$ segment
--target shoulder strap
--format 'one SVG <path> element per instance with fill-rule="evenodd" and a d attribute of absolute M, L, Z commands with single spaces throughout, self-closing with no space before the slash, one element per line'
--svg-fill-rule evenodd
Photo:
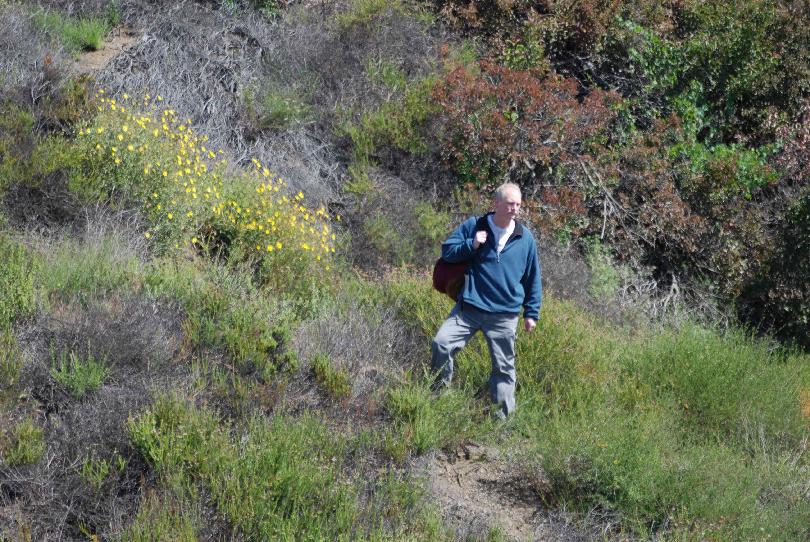
<path fill-rule="evenodd" d="M 476 224 L 475 231 L 485 230 L 488 229 L 488 225 L 487 214 L 483 215 L 477 219 Z"/>

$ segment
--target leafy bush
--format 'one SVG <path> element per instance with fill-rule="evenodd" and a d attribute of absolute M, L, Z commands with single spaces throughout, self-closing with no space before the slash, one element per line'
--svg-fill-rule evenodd
<path fill-rule="evenodd" d="M 0 261 L 0 333 L 17 320 L 33 313 L 35 308 L 35 295 L 33 282 L 34 260 L 29 252 L 21 245 L 0 234 L 0 254 L 4 255 Z"/>
<path fill-rule="evenodd" d="M 87 18 L 73 18 L 57 12 L 40 9 L 34 12 L 34 21 L 48 31 L 56 33 L 69 51 L 75 54 L 85 50 L 98 50 L 102 48 L 105 35 L 109 32 L 111 21 L 104 18 L 93 17 Z"/>
<path fill-rule="evenodd" d="M 104 361 L 95 359 L 92 355 L 88 355 L 86 359 L 82 359 L 74 352 L 61 351 L 57 357 L 56 351 L 51 350 L 52 364 L 50 373 L 53 379 L 66 389 L 76 399 L 81 399 L 89 392 L 94 392 L 100 388 L 109 371 Z"/>
<path fill-rule="evenodd" d="M 312 362 L 312 371 L 316 381 L 321 388 L 330 396 L 335 399 L 342 399 L 348 397 L 351 393 L 351 383 L 349 375 L 345 372 L 332 366 L 328 356 L 320 354 L 315 356 Z"/>
<path fill-rule="evenodd" d="M 760 0 L 743 4 L 735 1 L 706 3 L 693 1 L 682 3 L 675 13 L 672 36 L 659 36 L 637 24 L 625 23 L 640 37 L 640 45 L 629 47 L 630 59 L 647 78 L 649 91 L 663 94 L 673 109 L 682 114 L 684 106 L 693 107 L 705 118 L 701 121 L 702 136 L 706 141 L 731 143 L 738 134 L 746 134 L 757 140 L 769 139 L 773 135 L 768 126 L 768 116 L 779 110 L 791 115 L 797 111 L 807 82 L 807 72 L 796 67 L 807 63 L 807 13 L 775 0 Z"/>
<path fill-rule="evenodd" d="M 530 72 L 511 70 L 487 61 L 481 61 L 479 75 L 474 75 L 461 68 L 454 69 L 435 89 L 433 97 L 442 107 L 440 121 L 445 158 L 455 170 L 462 181 L 468 181 L 480 186 L 490 183 L 498 184 L 503 177 L 528 186 L 546 181 L 560 185 L 559 178 L 581 174 L 578 158 L 599 148 L 599 138 L 613 115 L 610 108 L 616 97 L 599 90 L 592 92 L 581 101 L 577 99 L 578 89 L 575 81 L 552 76 L 540 80 Z"/>
<path fill-rule="evenodd" d="M 41 458 L 45 451 L 45 443 L 43 435 L 43 430 L 35 425 L 31 419 L 27 419 L 6 430 L 0 450 L 2 453 L 2 459 L 5 464 L 9 466 L 25 465 L 36 463 Z"/>
<path fill-rule="evenodd" d="M 810 347 L 810 287 L 807 280 L 810 257 L 810 194 L 805 190 L 804 194 L 787 212 L 777 238 L 777 244 L 757 277 L 742 294 L 741 313 L 762 328 L 806 348 Z"/>
<path fill-rule="evenodd" d="M 329 226 L 330 218 L 323 207 L 314 210 L 304 207 L 304 193 L 288 194 L 285 181 L 275 177 L 255 159 L 250 169 L 229 172 L 222 153 L 206 147 L 207 138 L 199 136 L 168 107 L 160 111 L 161 97 L 138 100 L 124 95 L 124 102 L 105 98 L 101 93 L 99 100 L 102 111 L 89 125 L 79 130 L 78 148 L 84 158 L 81 168 L 72 175 L 72 188 L 88 197 L 141 205 L 152 225 L 145 235 L 160 250 L 183 247 L 231 255 L 233 261 L 252 261 L 263 280 L 271 285 L 310 284 L 330 267 L 334 236 Z"/>
<path fill-rule="evenodd" d="M 289 348 L 290 336 L 288 320 L 292 318 L 280 299 L 273 300 L 251 280 L 244 270 L 237 272 L 221 264 L 197 265 L 193 262 L 176 262 L 169 260 L 158 260 L 146 274 L 144 281 L 149 294 L 157 299 L 162 297 L 178 301 L 185 314 L 184 333 L 190 347 L 201 350 L 209 347 L 222 348 L 243 375 L 254 375 L 260 379 L 269 378 L 276 370 L 293 368 L 297 361 Z"/>

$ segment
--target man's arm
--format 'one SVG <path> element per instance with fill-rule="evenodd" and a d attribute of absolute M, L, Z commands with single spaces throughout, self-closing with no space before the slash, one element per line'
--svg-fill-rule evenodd
<path fill-rule="evenodd" d="M 450 263 L 459 263 L 471 259 L 474 252 L 477 248 L 475 244 L 475 229 L 476 219 L 473 217 L 464 222 L 456 228 L 442 245 L 441 258 Z"/>
<path fill-rule="evenodd" d="M 525 327 L 527 331 L 531 331 L 535 326 L 538 319 L 542 300 L 542 289 L 541 270 L 535 244 L 533 240 L 529 251 L 526 268 L 522 281 L 524 289 L 524 301 L 523 305 L 524 311 Z"/>

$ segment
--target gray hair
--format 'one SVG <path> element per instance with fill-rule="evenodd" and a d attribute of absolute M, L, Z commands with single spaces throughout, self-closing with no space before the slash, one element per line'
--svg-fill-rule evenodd
<path fill-rule="evenodd" d="M 508 191 L 515 191 L 518 195 L 522 197 L 522 194 L 520 188 L 516 183 L 506 182 L 501 185 L 495 189 L 494 194 L 496 200 L 501 201 L 505 196 Z"/>

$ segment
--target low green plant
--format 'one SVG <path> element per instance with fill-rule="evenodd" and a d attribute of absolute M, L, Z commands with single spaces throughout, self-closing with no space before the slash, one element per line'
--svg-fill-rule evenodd
<path fill-rule="evenodd" d="M 3 444 L 1 448 L 3 461 L 9 466 L 18 466 L 36 463 L 41 458 L 45 451 L 45 443 L 43 430 L 35 425 L 31 419 L 27 419 L 11 427 L 5 436 Z"/>
<path fill-rule="evenodd" d="M 33 273 L 36 268 L 36 261 L 25 247 L 0 233 L 0 252 L 3 256 L 0 260 L 0 332 L 8 328 L 16 321 L 32 314 L 35 309 L 36 301 L 33 278 Z"/>
<path fill-rule="evenodd" d="M 115 291 L 126 291 L 139 281 L 144 272 L 143 264 L 135 250 L 128 247 L 128 240 L 122 237 L 123 233 L 114 233 L 80 243 L 67 239 L 56 243 L 50 247 L 42 258 L 43 262 L 34 275 L 38 289 L 48 294 L 52 300 L 57 299 L 83 302 L 108 296 Z"/>
<path fill-rule="evenodd" d="M 369 57 L 366 64 L 366 72 L 373 83 L 385 86 L 395 92 L 404 90 L 408 83 L 406 74 L 394 63 L 385 59 L 374 59 Z"/>
<path fill-rule="evenodd" d="M 243 375 L 253 375 L 262 380 L 269 378 L 275 371 L 292 369 L 298 364 L 289 347 L 291 340 L 290 329 L 297 309 L 278 298 L 271 297 L 268 291 L 255 283 L 248 269 L 231 267 L 221 263 L 208 263 L 204 260 L 182 261 L 167 258 L 156 260 L 149 268 L 144 279 L 147 293 L 154 298 L 166 298 L 178 301 L 185 311 L 184 333 L 190 346 L 199 351 L 209 347 L 222 348 Z"/>
<path fill-rule="evenodd" d="M 352 0 L 346 9 L 337 15 L 336 21 L 338 28 L 343 31 L 348 31 L 357 26 L 368 26 L 376 19 L 390 10 L 396 13 L 405 14 L 405 5 L 399 0 Z"/>
<path fill-rule="evenodd" d="M 23 363 L 23 360 L 18 348 L 16 339 L 9 329 L 4 330 L 0 330 L 0 389 L 13 386 L 18 380 Z"/>
<path fill-rule="evenodd" d="M 76 399 L 81 399 L 87 394 L 100 388 L 109 372 L 108 368 L 102 360 L 98 360 L 89 352 L 84 359 L 74 352 L 62 351 L 57 355 L 56 351 L 52 346 L 51 351 L 52 364 L 50 372 L 51 377 L 62 386 Z"/>
<path fill-rule="evenodd" d="M 394 459 L 403 459 L 409 454 L 419 455 L 437 447 L 453 447 L 480 434 L 486 430 L 484 405 L 476 405 L 476 401 L 465 393 L 459 393 L 453 390 L 444 393 L 437 397 L 433 397 L 427 384 L 428 378 L 419 382 L 411 381 L 394 387 L 389 390 L 385 400 L 385 408 L 395 421 L 395 428 L 389 439 L 387 451 Z"/>
<path fill-rule="evenodd" d="M 450 218 L 448 213 L 436 210 L 429 202 L 421 202 L 414 207 L 414 212 L 419 229 L 420 234 L 432 247 L 444 240 L 449 233 L 449 228 Z"/>
<path fill-rule="evenodd" d="M 407 84 L 402 99 L 386 102 L 377 110 L 364 113 L 358 124 L 346 123 L 341 130 L 350 137 L 354 146 L 353 153 L 353 162 L 372 163 L 372 157 L 378 145 L 388 145 L 415 154 L 424 153 L 427 149 L 427 144 L 421 130 L 424 123 L 438 108 L 430 98 L 430 92 L 436 80 L 431 77 Z"/>
<path fill-rule="evenodd" d="M 82 18 L 69 17 L 57 12 L 44 9 L 37 9 L 33 15 L 33 19 L 36 24 L 48 31 L 56 33 L 67 49 L 72 53 L 76 54 L 82 51 L 89 50 L 95 51 L 101 49 L 103 45 L 103 39 L 110 29 L 110 23 L 108 19 L 96 17 Z"/>
<path fill-rule="evenodd" d="M 80 473 L 81 477 L 97 490 L 100 488 L 104 481 L 110 473 L 111 465 L 106 459 L 98 459 L 89 455 L 83 462 L 80 468 Z"/>
<path fill-rule="evenodd" d="M 189 504 L 182 500 L 172 496 L 159 494 L 153 491 L 149 491 L 140 501 L 137 514 L 122 536 L 122 540 L 126 542 L 160 542 L 168 540 L 175 542 L 195 542 L 199 541 L 197 526 L 198 516 Z"/>
<path fill-rule="evenodd" d="M 313 375 L 318 386 L 334 399 L 341 399 L 348 398 L 351 394 L 351 382 L 348 374 L 345 370 L 335 367 L 327 355 L 319 354 L 314 357 L 311 364 Z"/>
<path fill-rule="evenodd" d="M 621 277 L 613 261 L 609 248 L 601 243 L 597 237 L 593 237 L 585 241 L 586 251 L 586 257 L 591 273 L 589 284 L 589 291 L 592 296 L 601 299 L 610 299 L 614 297 L 620 285 Z"/>
<path fill-rule="evenodd" d="M 310 108 L 294 91 L 287 89 L 282 89 L 271 86 L 270 88 L 264 89 L 257 98 L 252 92 L 248 92 L 245 97 L 245 107 L 250 117 L 254 118 L 257 128 L 264 129 L 282 130 L 304 123 L 310 116 Z"/>
<path fill-rule="evenodd" d="M 162 483 L 180 487 L 203 487 L 210 497 L 210 501 L 241 535 L 250 539 L 341 540 L 361 538 L 373 540 L 392 539 L 441 540 L 437 517 L 424 507 L 419 490 L 410 480 L 352 480 L 346 477 L 348 461 L 368 455 L 379 441 L 378 436 L 368 431 L 353 435 L 351 430 L 332 431 L 324 424 L 307 415 L 297 418 L 276 416 L 271 420 L 256 417 L 237 431 L 208 409 L 196 407 L 176 397 L 163 396 L 153 406 L 128 422 L 129 433 L 136 447 L 155 470 Z M 360 506 L 360 497 L 370 490 L 377 496 L 369 507 Z M 384 513 L 389 510 L 399 514 Z"/>
<path fill-rule="evenodd" d="M 408 238 L 404 238 L 397 233 L 384 215 L 377 215 L 366 219 L 363 224 L 363 230 L 366 237 L 377 252 L 395 260 L 400 265 L 409 261 L 413 257 L 414 247 L 412 240 Z"/>

